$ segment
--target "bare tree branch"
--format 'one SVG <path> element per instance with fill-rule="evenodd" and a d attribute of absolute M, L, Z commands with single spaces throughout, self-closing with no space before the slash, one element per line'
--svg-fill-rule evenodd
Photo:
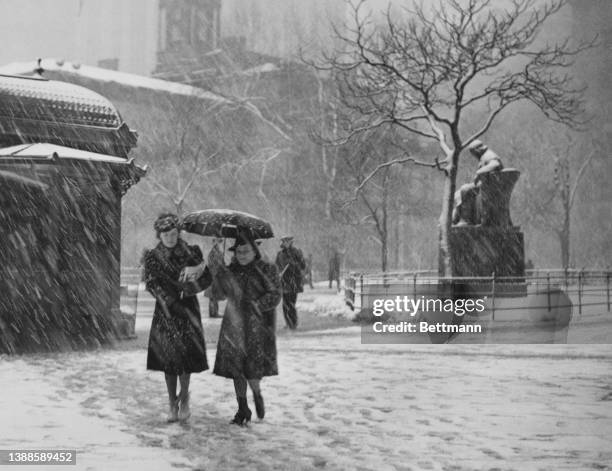
<path fill-rule="evenodd" d="M 376 176 L 378 172 L 382 170 L 397 164 L 402 164 L 410 162 L 416 165 L 427 167 L 436 168 L 440 169 L 440 162 L 437 161 L 433 162 L 426 162 L 418 160 L 413 157 L 406 157 L 404 158 L 400 158 L 388 161 L 380 164 L 366 176 L 354 190 L 355 194 L 358 194 L 370 180 Z"/>
<path fill-rule="evenodd" d="M 580 167 L 577 173 L 571 190 L 569 196 L 569 208 L 572 208 L 580 181 L 585 171 L 589 165 L 592 160 L 594 156 L 598 154 L 599 149 L 592 149 L 588 157 L 584 161 Z"/>
<path fill-rule="evenodd" d="M 567 40 L 552 44 L 539 42 L 538 36 L 546 22 L 568 4 L 566 0 L 539 2 L 532 0 L 512 0 L 502 8 L 488 0 L 440 0 L 432 6 L 430 2 L 412 5 L 401 14 L 389 7 L 384 24 L 378 24 L 364 12 L 364 1 L 351 5 L 353 26 L 345 32 L 335 29 L 341 44 L 333 54 L 325 55 L 322 63 L 314 64 L 317 69 L 329 71 L 338 88 L 338 98 L 347 118 L 339 121 L 341 129 L 332 136 L 335 144 L 346 145 L 360 135 L 365 135 L 375 130 L 397 129 L 402 133 L 434 140 L 445 154 L 444 169 L 446 177 L 441 216 L 441 251 L 445 259 L 445 270 L 450 269 L 448 237 L 460 155 L 467 145 L 485 134 L 508 105 L 521 101 L 532 102 L 548 119 L 578 128 L 586 123 L 582 90 L 567 73 L 577 55 L 595 44 L 593 40 L 573 45 Z M 372 170 L 356 185 L 355 194 L 359 194 L 367 183 L 382 169 L 408 162 L 440 169 L 441 161 L 427 162 L 410 157 L 387 159 Z M 479 119 L 469 123 L 463 118 L 467 110 L 480 113 Z"/>

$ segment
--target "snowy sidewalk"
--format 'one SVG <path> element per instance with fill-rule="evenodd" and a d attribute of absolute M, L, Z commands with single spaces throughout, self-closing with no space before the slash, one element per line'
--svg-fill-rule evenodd
<path fill-rule="evenodd" d="M 165 388 L 162 374 L 144 370 L 146 351 L 106 351 L 0 359 L 0 378 L 4 386 L 0 401 L 0 448 L 77 448 L 77 467 L 52 466 L 53 470 L 170 470 L 174 469 L 229 470 L 244 468 L 262 470 L 474 470 L 485 469 L 548 470 L 611 469 L 612 403 L 612 345 L 485 345 L 361 345 L 358 327 L 334 331 L 304 333 L 278 339 L 280 376 L 262 381 L 268 416 L 261 422 L 255 419 L 247 429 L 228 425 L 236 406 L 231 382 L 206 372 L 192 377 L 192 417 L 188 425 L 165 424 Z M 45 469 L 41 466 L 26 466 L 19 469 Z M 214 350 L 209 350 L 209 362 L 214 362 Z"/>

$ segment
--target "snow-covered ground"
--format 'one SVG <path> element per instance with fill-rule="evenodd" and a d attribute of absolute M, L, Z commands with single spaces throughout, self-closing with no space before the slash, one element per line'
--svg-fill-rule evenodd
<path fill-rule="evenodd" d="M 77 467 L 54 466 L 50 469 L 109 470 L 231 470 L 244 468 L 258 470 L 563 470 L 612 469 L 612 345 L 361 345 L 359 326 L 323 331 L 284 333 L 278 339 L 280 375 L 262 381 L 268 413 L 263 421 L 254 420 L 247 429 L 228 424 L 236 409 L 231 381 L 205 373 L 192 376 L 192 417 L 187 425 L 165 423 L 165 388 L 162 374 L 145 370 L 146 350 L 102 350 L 94 352 L 0 358 L 0 374 L 4 392 L 0 396 L 0 448 L 58 448 L 78 450 Z M 301 304 L 319 306 L 324 296 L 309 301 L 308 289 Z M 208 352 L 211 365 L 215 354 L 213 347 Z M 205 319 L 205 326 L 220 320 Z"/>

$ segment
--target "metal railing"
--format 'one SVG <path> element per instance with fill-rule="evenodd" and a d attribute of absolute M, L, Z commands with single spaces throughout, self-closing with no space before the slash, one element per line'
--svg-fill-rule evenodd
<path fill-rule="evenodd" d="M 375 273 L 350 273 L 345 280 L 345 302 L 353 309 L 370 307 L 366 298 L 382 297 L 389 296 L 389 287 L 401 287 L 404 295 L 416 297 L 421 288 L 426 285 L 447 285 L 451 293 L 475 297 L 487 297 L 491 299 L 491 308 L 494 317 L 496 308 L 495 300 L 500 297 L 519 296 L 528 289 L 531 293 L 546 293 L 546 302 L 536 306 L 530 306 L 530 309 L 548 309 L 577 306 L 578 314 L 582 315 L 584 308 L 602 306 L 610 313 L 611 307 L 612 270 L 583 270 L 539 269 L 535 270 L 527 270 L 524 277 L 497 276 L 493 273 L 490 277 L 439 277 L 434 270 Z M 552 298 L 561 289 L 570 299 L 569 304 L 557 304 Z M 452 288 L 470 286 L 469 294 Z M 504 307 L 503 310 L 525 309 L 525 306 Z"/>

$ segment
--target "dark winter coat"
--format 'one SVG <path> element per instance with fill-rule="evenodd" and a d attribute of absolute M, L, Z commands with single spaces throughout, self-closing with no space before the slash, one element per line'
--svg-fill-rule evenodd
<path fill-rule="evenodd" d="M 199 247 L 189 245 L 180 239 L 174 248 L 167 248 L 160 242 L 154 249 L 146 251 L 144 255 L 144 279 L 147 289 L 156 299 L 155 307 L 150 334 L 146 369 L 162 371 L 175 375 L 199 372 L 208 369 L 203 330 L 198 300 L 195 295 L 185 295 L 182 290 L 187 286 L 178 281 L 182 269 L 187 266 L 195 266 L 201 263 L 203 259 L 202 253 Z M 201 288 L 206 288 L 212 281 L 207 267 L 204 273 L 198 281 Z"/>
<path fill-rule="evenodd" d="M 221 326 L 213 374 L 229 378 L 245 377 L 250 380 L 278 374 L 275 329 L 275 308 L 281 300 L 280 284 L 275 266 L 260 259 L 256 259 L 244 267 L 234 260 L 227 268 L 222 269 L 218 275 L 222 289 L 228 300 Z"/>
<path fill-rule="evenodd" d="M 293 293 L 303 292 L 303 271 L 307 267 L 301 250 L 295 247 L 291 246 L 283 248 L 277 255 L 276 260 L 276 265 L 281 275 L 282 292 Z"/>

